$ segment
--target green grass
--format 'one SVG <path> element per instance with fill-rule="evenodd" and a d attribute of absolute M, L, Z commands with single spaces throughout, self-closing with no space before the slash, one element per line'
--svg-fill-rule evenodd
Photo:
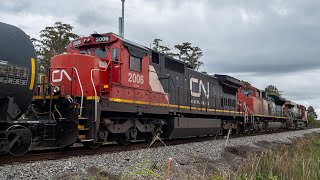
<path fill-rule="evenodd" d="M 235 179 L 244 180 L 248 179 L 261 180 L 269 179 L 271 180 L 294 179 L 301 179 L 305 180 L 312 179 L 320 179 L 320 137 L 309 140 L 301 140 L 294 145 L 284 147 L 279 150 L 274 151 L 270 150 L 266 152 L 259 156 L 256 156 L 237 172 L 233 172 L 225 173 L 221 174 L 221 179 Z"/>
<path fill-rule="evenodd" d="M 308 115 L 308 121 L 309 127 L 320 127 L 320 120 L 316 120 L 313 116 Z"/>
<path fill-rule="evenodd" d="M 235 172 L 220 172 L 207 167 L 202 167 L 204 173 L 196 174 L 190 171 L 185 172 L 185 174 L 179 174 L 172 163 L 171 179 L 173 176 L 177 179 L 182 179 L 178 177 L 183 177 L 189 179 L 203 179 L 226 180 L 288 180 L 286 179 L 295 180 L 312 180 L 316 179 L 320 180 L 320 135 L 316 135 L 316 136 L 298 139 L 291 145 L 284 145 L 272 150 L 269 150 L 254 156 L 242 163 L 242 167 Z M 135 170 L 129 169 L 120 176 L 117 177 L 113 177 L 108 173 L 98 169 L 94 169 L 93 173 L 90 173 L 89 179 L 119 179 L 123 180 L 130 179 L 167 179 L 167 165 L 166 163 L 159 167 L 156 166 L 156 164 L 145 161 L 135 165 Z M 189 165 L 193 165 L 191 161 Z M 197 164 L 200 168 L 201 164 Z"/>

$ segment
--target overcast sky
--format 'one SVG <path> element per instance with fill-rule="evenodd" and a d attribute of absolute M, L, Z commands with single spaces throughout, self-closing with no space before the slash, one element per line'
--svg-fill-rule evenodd
<path fill-rule="evenodd" d="M 161 38 L 167 46 L 172 48 L 175 44 L 187 41 L 201 48 L 204 54 L 202 60 L 205 65 L 200 69 L 209 73 L 227 74 L 250 82 L 255 86 L 262 89 L 269 84 L 275 84 L 283 93 L 286 98 L 307 106 L 311 105 L 315 107 L 320 116 L 320 63 L 319 59 L 320 51 L 320 0 L 270 0 L 266 1 L 248 0 L 141 0 L 126 0 L 125 7 L 125 38 L 149 47 L 154 38 Z M 110 32 L 118 33 L 118 18 L 121 14 L 121 0 L 115 0 L 56 0 L 52 1 L 36 0 L 1 0 L 0 7 L 0 21 L 18 26 L 32 37 L 38 37 L 40 30 L 47 26 L 52 26 L 57 20 L 73 25 L 75 34 L 88 35 L 95 31 L 99 33 Z"/>

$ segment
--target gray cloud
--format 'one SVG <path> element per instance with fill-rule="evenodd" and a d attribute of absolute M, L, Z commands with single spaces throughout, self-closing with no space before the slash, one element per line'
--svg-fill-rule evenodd
<path fill-rule="evenodd" d="M 88 26 L 92 27 L 97 26 L 104 26 L 112 21 L 112 17 L 108 16 L 107 16 L 102 12 L 98 11 L 88 10 L 89 11 L 84 11 L 79 13 L 76 17 L 76 23 L 80 25 L 81 26 Z"/>
<path fill-rule="evenodd" d="M 14 1 L 9 1 L 5 0 L 1 2 L 0 10 L 3 12 L 11 13 L 15 13 L 23 11 L 30 6 L 30 1 L 26 0 Z"/>
<path fill-rule="evenodd" d="M 319 50 L 320 36 L 320 1 L 312 0 L 307 1 L 295 0 L 273 0 L 267 1 L 245 0 L 191 0 L 187 1 L 157 0 L 132 0 L 126 1 L 125 36 L 129 39 L 148 47 L 154 38 L 162 38 L 165 44 L 172 48 L 175 44 L 187 41 L 201 48 L 204 54 L 202 60 L 206 64 L 201 70 L 211 73 L 226 73 L 251 82 L 256 86 L 263 89 L 267 84 L 274 84 L 284 91 L 284 95 L 288 98 L 306 105 L 314 105 L 320 114 L 320 92 L 317 91 L 320 87 L 316 82 L 320 81 L 318 77 L 320 72 Z M 46 26 L 52 25 L 56 20 L 71 24 L 74 28 L 75 33 L 82 35 L 91 34 L 94 30 L 101 33 L 108 32 L 118 32 L 118 18 L 121 13 L 121 0 L 98 1 L 94 0 L 82 1 L 71 0 L 67 1 L 63 0 L 48 1 L 34 0 L 2 0 L 0 8 L 0 21 L 16 25 L 22 28 L 29 34 L 34 37 L 38 36 L 38 32 Z"/>

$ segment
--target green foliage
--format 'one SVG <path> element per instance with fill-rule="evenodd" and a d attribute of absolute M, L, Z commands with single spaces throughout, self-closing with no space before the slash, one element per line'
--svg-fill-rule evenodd
<path fill-rule="evenodd" d="M 237 172 L 222 175 L 223 179 L 239 179 L 243 180 L 248 179 L 262 180 L 266 179 L 270 180 L 285 179 L 320 179 L 320 140 L 319 136 L 310 140 L 301 140 L 297 143 L 291 147 L 283 147 L 282 150 L 274 151 L 271 150 L 253 158 L 251 162 L 249 162 L 241 169 Z"/>
<path fill-rule="evenodd" d="M 179 60 L 186 62 L 190 68 L 198 70 L 201 65 L 203 65 L 203 64 L 200 60 L 200 59 L 203 55 L 202 50 L 198 47 L 193 47 L 190 42 L 186 42 L 181 44 L 175 45 L 175 48 L 178 49 L 179 52 L 178 55 Z"/>
<path fill-rule="evenodd" d="M 310 116 L 314 118 L 315 119 L 317 119 L 317 114 L 315 110 L 312 106 L 309 106 L 307 110 L 308 112 L 308 116 Z"/>
<path fill-rule="evenodd" d="M 163 40 L 159 39 L 154 39 L 153 44 L 153 48 L 152 49 L 156 51 L 159 51 L 160 53 L 160 42 Z"/>
<path fill-rule="evenodd" d="M 282 95 L 282 91 L 278 90 L 279 89 L 275 86 L 273 85 L 269 85 L 265 88 L 265 92 L 266 92 L 270 95 L 275 95 L 273 96 L 281 97 Z"/>
<path fill-rule="evenodd" d="M 47 72 L 50 64 L 50 59 L 55 55 L 61 54 L 65 52 L 66 47 L 71 40 L 76 38 L 79 36 L 73 33 L 72 34 L 73 27 L 69 24 L 65 24 L 61 22 L 56 22 L 53 26 L 45 27 L 45 29 L 41 30 L 40 33 L 40 39 L 33 38 L 31 39 L 35 47 L 40 67 L 40 72 Z"/>
<path fill-rule="evenodd" d="M 153 50 L 166 54 L 169 54 L 171 49 L 168 47 L 164 45 L 161 45 L 162 40 L 160 39 L 154 39 L 153 44 Z"/>
<path fill-rule="evenodd" d="M 131 179 L 141 179 L 143 176 L 143 178 L 152 179 L 165 179 L 164 176 L 160 170 L 160 173 L 156 172 L 157 168 L 155 167 L 156 165 L 152 163 L 148 163 L 146 159 L 145 161 L 138 163 L 134 165 L 135 169 L 136 170 L 129 170 L 124 172 L 121 177 L 120 180 Z"/>
<path fill-rule="evenodd" d="M 308 115 L 307 117 L 308 123 L 310 127 L 320 127 L 320 121 L 316 119 L 315 119 L 313 115 Z"/>
<path fill-rule="evenodd" d="M 200 59 L 203 55 L 203 54 L 202 50 L 198 47 L 196 46 L 192 46 L 192 44 L 188 42 L 186 42 L 179 44 L 175 45 L 174 48 L 179 52 L 177 53 L 173 53 L 169 47 L 162 45 L 159 43 L 163 40 L 159 39 L 154 39 L 153 44 L 153 50 L 155 50 L 161 53 L 163 53 L 175 58 L 180 59 L 178 60 L 186 62 L 189 68 L 197 70 L 199 69 L 199 67 L 203 65 L 203 62 L 200 61 Z"/>

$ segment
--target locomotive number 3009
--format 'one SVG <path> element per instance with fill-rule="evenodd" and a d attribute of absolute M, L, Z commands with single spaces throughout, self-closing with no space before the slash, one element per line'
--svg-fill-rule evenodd
<path fill-rule="evenodd" d="M 137 74 L 129 72 L 128 75 L 128 82 L 131 82 L 140 84 L 144 84 L 144 76 L 142 75 Z"/>

